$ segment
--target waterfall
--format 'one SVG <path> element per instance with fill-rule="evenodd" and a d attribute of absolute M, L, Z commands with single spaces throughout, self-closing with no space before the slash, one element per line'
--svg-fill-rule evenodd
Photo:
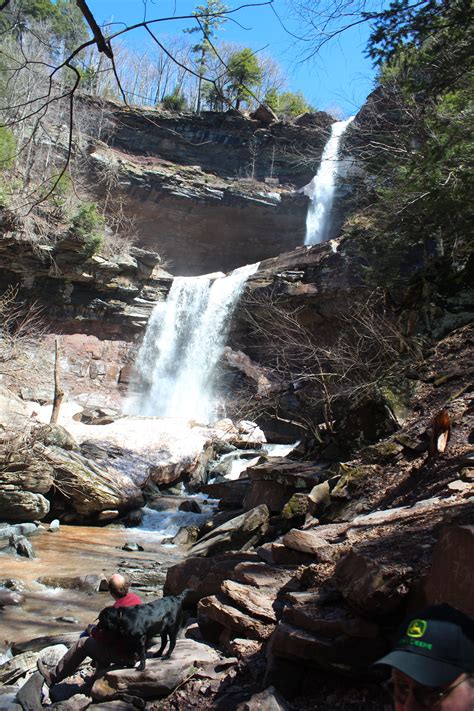
<path fill-rule="evenodd" d="M 206 275 L 198 277 L 178 277 L 174 279 L 166 302 L 157 304 L 150 318 L 144 340 L 139 352 L 135 368 L 142 393 L 128 397 L 124 410 L 129 414 L 194 419 L 209 422 L 214 418 L 214 378 L 216 366 L 222 354 L 231 318 L 248 277 L 258 269 L 258 263 L 236 269 L 229 276 L 219 275 Z"/>
<path fill-rule="evenodd" d="M 319 169 L 317 173 L 309 184 L 305 186 L 302 190 L 311 200 L 307 215 L 305 245 L 313 245 L 323 242 L 327 239 L 330 225 L 330 218 L 339 166 L 338 155 L 341 137 L 354 117 L 350 117 L 348 120 L 335 122 L 331 128 L 331 134 L 323 152 Z"/>

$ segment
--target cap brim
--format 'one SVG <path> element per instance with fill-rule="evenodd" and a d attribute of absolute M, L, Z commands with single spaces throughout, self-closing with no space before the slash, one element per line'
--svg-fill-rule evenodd
<path fill-rule="evenodd" d="M 375 665 L 387 665 L 398 670 L 413 679 L 418 683 L 425 686 L 444 686 L 462 674 L 463 670 L 456 666 L 445 663 L 423 655 L 419 653 L 410 652 L 406 650 L 395 650 L 375 663 Z"/>

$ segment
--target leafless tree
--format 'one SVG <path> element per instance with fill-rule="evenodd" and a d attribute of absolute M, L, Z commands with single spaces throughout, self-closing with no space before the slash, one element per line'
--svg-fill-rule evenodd
<path fill-rule="evenodd" d="M 248 294 L 244 297 L 244 317 L 249 332 L 248 339 L 253 344 L 252 355 L 272 371 L 275 379 L 282 384 L 281 390 L 270 393 L 268 398 L 251 399 L 254 415 L 271 415 L 297 424 L 317 438 L 321 429 L 332 431 L 334 424 L 334 407 L 340 401 L 351 403 L 363 398 L 378 388 L 398 382 L 405 370 L 422 357 L 421 343 L 407 335 L 395 315 L 386 307 L 382 293 L 376 292 L 354 300 L 346 309 L 340 309 L 332 324 L 333 340 L 306 326 L 305 307 L 296 307 L 274 291 Z"/>
<path fill-rule="evenodd" d="M 140 29 L 146 31 L 155 48 L 181 69 L 184 75 L 198 78 L 199 74 L 187 62 L 187 58 L 174 55 L 175 47 L 166 47 L 166 37 L 158 34 L 160 23 L 172 20 L 188 20 L 199 23 L 201 17 L 195 14 L 169 17 L 154 17 L 116 29 L 116 23 L 106 29 L 99 26 L 85 0 L 75 0 L 90 29 L 91 38 L 68 52 L 53 52 L 46 33 L 36 26 L 23 27 L 21 42 L 15 41 L 14 32 L 18 25 L 13 17 L 10 35 L 8 29 L 2 39 L 2 57 L 5 62 L 6 84 L 5 105 L 0 108 L 0 118 L 4 126 L 15 131 L 17 139 L 17 157 L 26 155 L 25 186 L 22 197 L 24 205 L 29 211 L 52 195 L 69 168 L 73 154 L 73 140 L 75 121 L 75 100 L 80 88 L 88 83 L 94 94 L 105 74 L 113 75 L 117 94 L 129 106 L 128 94 L 145 91 L 139 84 L 136 72 L 122 78 L 117 61 L 116 48 L 126 34 Z M 245 8 L 271 4 L 273 0 L 264 0 L 256 3 L 246 3 L 224 13 L 229 21 L 236 21 L 234 15 Z M 38 145 L 46 146 L 47 157 L 35 160 L 50 169 L 34 172 L 30 163 L 38 153 Z M 59 144 L 49 134 L 52 125 L 58 127 L 60 136 Z M 0 12 L 7 12 L 10 2 L 0 5 Z M 215 77 L 205 76 L 204 81 L 214 85 Z M 94 53 L 99 56 L 93 64 Z"/>

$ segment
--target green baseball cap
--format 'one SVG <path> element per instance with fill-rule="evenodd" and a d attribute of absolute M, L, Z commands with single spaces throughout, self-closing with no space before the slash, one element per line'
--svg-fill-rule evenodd
<path fill-rule="evenodd" d="M 393 651 L 375 663 L 377 665 L 387 665 L 400 671 L 424 686 L 438 687 L 448 684 L 462 674 L 474 672 L 474 620 L 447 604 L 442 604 L 429 607 L 421 611 L 406 623 L 403 634 Z"/>

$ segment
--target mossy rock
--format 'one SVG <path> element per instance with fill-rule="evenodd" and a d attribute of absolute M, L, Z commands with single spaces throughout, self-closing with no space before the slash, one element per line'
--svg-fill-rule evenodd
<path fill-rule="evenodd" d="M 382 441 L 382 442 L 372 445 L 364 449 L 361 453 L 361 458 L 368 463 L 386 463 L 396 458 L 403 450 L 402 444 L 392 441 Z"/>
<path fill-rule="evenodd" d="M 304 517 L 309 510 L 309 502 L 307 494 L 299 493 L 295 493 L 284 506 L 282 512 L 282 517 L 285 519 L 291 519 L 297 517 Z"/>
<path fill-rule="evenodd" d="M 341 474 L 340 478 L 338 482 L 331 492 L 331 499 L 349 499 L 358 494 L 360 490 L 364 488 L 364 483 L 369 477 L 378 476 L 380 472 L 380 468 L 374 465 L 366 465 L 352 466 L 340 463 L 339 467 Z"/>

